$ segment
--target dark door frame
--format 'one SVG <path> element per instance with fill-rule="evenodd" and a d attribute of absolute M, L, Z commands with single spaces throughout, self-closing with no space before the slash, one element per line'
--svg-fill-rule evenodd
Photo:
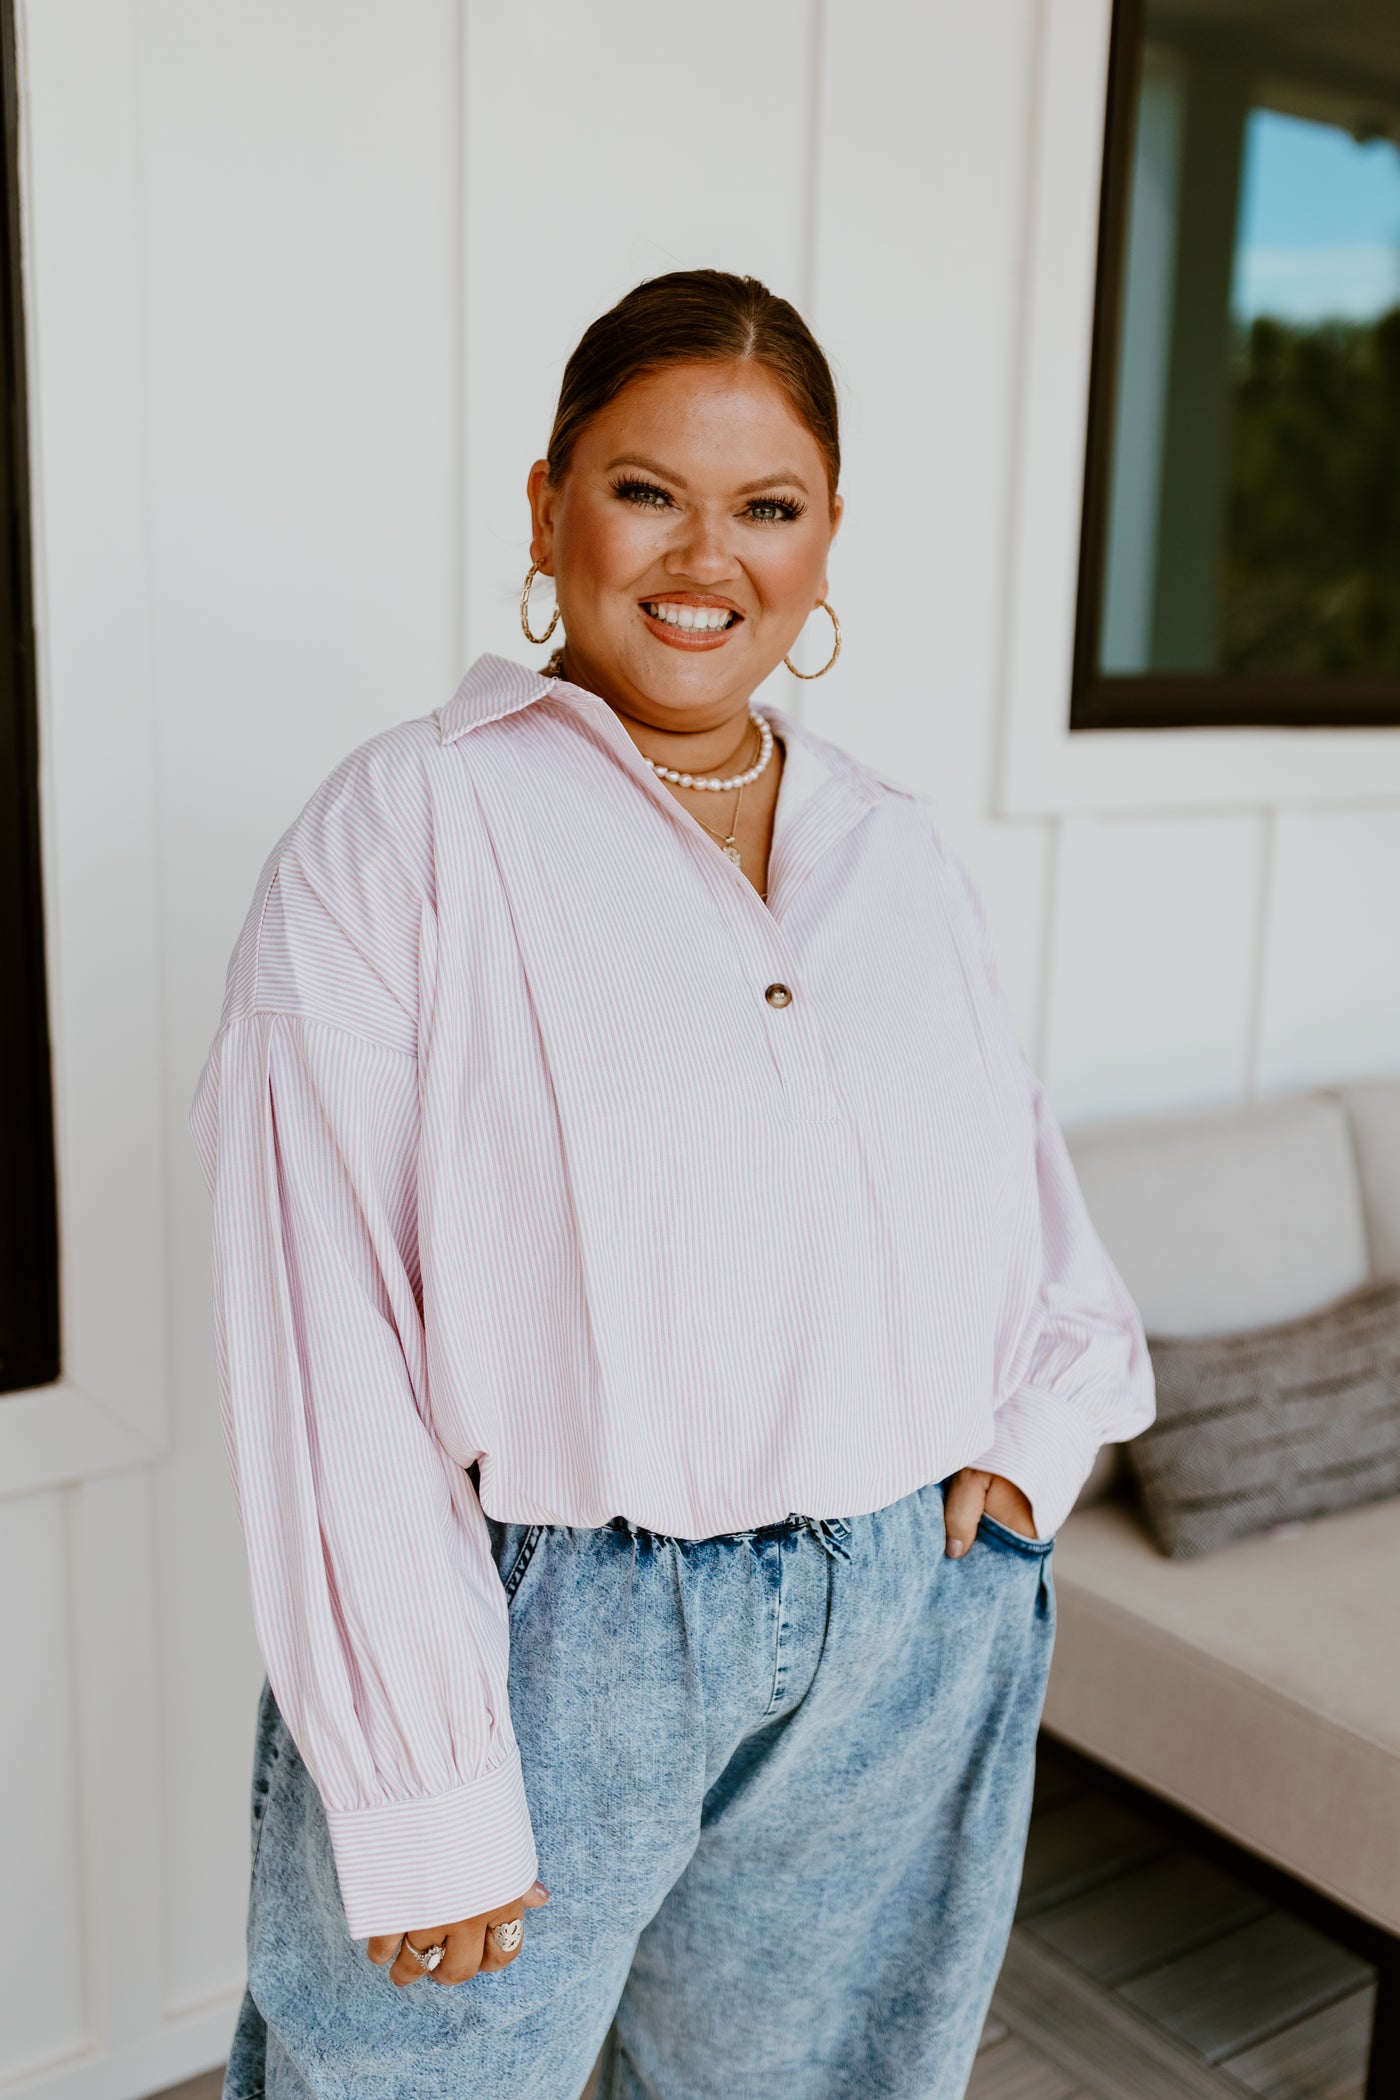
<path fill-rule="evenodd" d="M 0 97 L 3 101 L 4 144 L 0 222 L 0 538 L 0 981 L 6 992 L 0 1007 L 0 1394 L 52 1382 L 60 1374 L 57 1219 L 38 797 L 38 738 L 30 533 L 29 470 L 18 154 L 19 109 L 13 0 L 0 0 Z"/>

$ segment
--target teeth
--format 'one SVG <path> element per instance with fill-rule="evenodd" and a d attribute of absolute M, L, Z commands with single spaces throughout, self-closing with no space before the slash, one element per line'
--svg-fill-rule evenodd
<path fill-rule="evenodd" d="M 648 602 L 645 608 L 651 616 L 663 622 L 688 630 L 716 631 L 728 627 L 733 616 L 723 608 L 694 607 L 665 602 Z"/>

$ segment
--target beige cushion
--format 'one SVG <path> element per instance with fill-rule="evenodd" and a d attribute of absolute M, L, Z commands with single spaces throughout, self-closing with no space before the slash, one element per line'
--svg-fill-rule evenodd
<path fill-rule="evenodd" d="M 1112 1503 L 1074 1513 L 1060 1533 L 1052 1560 L 1060 1615 L 1045 1721 L 1052 1731 L 1394 1932 L 1400 1926 L 1400 1500 L 1316 1519 L 1294 1532 L 1245 1540 L 1200 1563 L 1169 1562 L 1156 1553 L 1130 1510 Z"/>
<path fill-rule="evenodd" d="M 1340 1097 L 1318 1093 L 1208 1113 L 1087 1126 L 1065 1133 L 1078 1179 L 1094 1224 L 1136 1301 L 1149 1333 L 1167 1335 L 1216 1333 L 1300 1317 L 1362 1285 L 1370 1274 L 1365 1221 L 1346 1108 Z"/>
<path fill-rule="evenodd" d="M 1400 1283 L 1371 1283 L 1305 1318 L 1224 1335 L 1149 1338 L 1156 1392 L 1156 1419 L 1126 1448 L 1149 1530 L 1163 1553 L 1189 1559 L 1277 1525 L 1400 1495 Z"/>
<path fill-rule="evenodd" d="M 1377 1281 L 1400 1281 L 1400 1079 L 1380 1079 L 1353 1084 L 1338 1091 L 1350 1119 L 1359 1171 L 1370 1247 L 1371 1270 Z"/>

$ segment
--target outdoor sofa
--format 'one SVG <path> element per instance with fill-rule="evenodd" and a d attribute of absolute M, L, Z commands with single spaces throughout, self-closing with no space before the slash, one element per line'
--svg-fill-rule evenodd
<path fill-rule="evenodd" d="M 1186 1561 L 1168 1559 L 1152 1544 L 1134 1505 L 1123 1455 L 1108 1452 L 1056 1543 L 1057 1642 L 1045 1718 L 1048 1731 L 1142 1791 L 1140 1802 L 1170 1804 L 1207 1828 L 1232 1864 L 1376 1964 L 1380 1981 L 1367 2100 L 1400 2097 L 1400 1497 L 1309 1519 Z M 1066 1133 L 1088 1209 L 1154 1335 L 1216 1334 L 1266 1326 L 1315 1311 L 1369 1282 L 1400 1282 L 1400 1079 L 1378 1079 L 1223 1111 L 1079 1127 Z"/>

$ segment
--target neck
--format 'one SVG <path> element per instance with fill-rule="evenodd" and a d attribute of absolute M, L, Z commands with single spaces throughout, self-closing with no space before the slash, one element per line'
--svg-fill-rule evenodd
<path fill-rule="evenodd" d="M 586 669 L 573 663 L 566 644 L 546 664 L 543 675 L 560 678 L 605 700 L 627 730 L 644 757 L 674 769 L 695 774 L 725 773 L 740 766 L 752 755 L 754 733 L 751 722 L 751 701 L 747 699 L 732 709 L 721 722 L 693 730 L 662 728 L 634 714 L 588 676 Z"/>

